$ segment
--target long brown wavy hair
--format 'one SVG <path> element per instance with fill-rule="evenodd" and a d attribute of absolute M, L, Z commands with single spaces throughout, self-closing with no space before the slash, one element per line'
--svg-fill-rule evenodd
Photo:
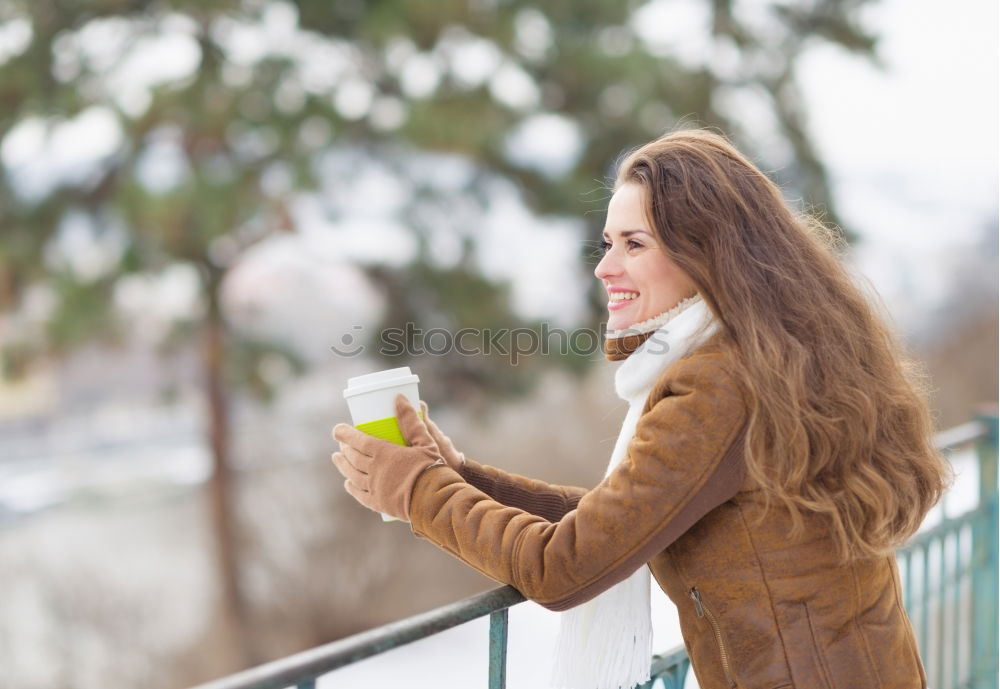
<path fill-rule="evenodd" d="M 632 152 L 619 166 L 615 187 L 634 181 L 645 187 L 649 218 L 667 255 L 689 276 L 723 327 L 717 341 L 734 355 L 734 373 L 743 384 L 750 410 L 744 448 L 748 475 L 764 492 L 770 505 L 778 501 L 791 512 L 793 532 L 802 530 L 804 512 L 827 516 L 841 555 L 846 559 L 886 554 L 913 534 L 950 481 L 950 469 L 933 445 L 933 429 L 921 373 L 841 263 L 839 234 L 809 216 L 792 211 L 777 186 L 721 136 L 703 129 L 675 131 Z"/>

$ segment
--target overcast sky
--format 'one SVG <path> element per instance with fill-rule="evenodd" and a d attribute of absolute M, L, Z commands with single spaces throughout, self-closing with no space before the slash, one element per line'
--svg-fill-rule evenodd
<path fill-rule="evenodd" d="M 960 0 L 944 3 L 933 0 L 885 0 L 864 16 L 881 37 L 879 52 L 885 66 L 882 71 L 861 60 L 828 48 L 814 50 L 800 65 L 813 130 L 824 159 L 833 173 L 835 196 L 844 219 L 863 236 L 855 255 L 859 269 L 872 280 L 904 328 L 911 329 L 947 294 L 961 256 L 980 240 L 996 217 L 998 197 L 998 3 L 984 0 Z"/>

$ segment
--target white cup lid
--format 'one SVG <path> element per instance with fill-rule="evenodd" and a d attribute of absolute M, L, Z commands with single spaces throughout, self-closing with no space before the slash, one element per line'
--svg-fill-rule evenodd
<path fill-rule="evenodd" d="M 409 367 L 400 367 L 371 373 L 365 375 L 348 378 L 347 388 L 343 392 L 343 396 L 346 398 L 379 390 L 407 384 L 419 383 L 419 377 L 411 372 Z"/>

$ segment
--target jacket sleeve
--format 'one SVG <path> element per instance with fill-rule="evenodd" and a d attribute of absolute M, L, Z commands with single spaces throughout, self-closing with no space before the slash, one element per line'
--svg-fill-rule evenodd
<path fill-rule="evenodd" d="M 466 481 L 497 502 L 510 507 L 514 507 L 552 522 L 558 521 L 568 512 L 575 509 L 581 497 L 588 492 L 586 488 L 556 485 L 510 473 L 488 465 L 483 465 L 468 459 L 459 472 Z"/>
<path fill-rule="evenodd" d="M 524 510 L 501 504 L 447 467 L 430 468 L 416 481 L 411 498 L 411 529 L 491 578 L 514 586 L 526 597 L 550 609 L 563 610 L 586 601 L 628 577 L 690 528 L 697 520 L 738 492 L 744 477 L 741 439 L 747 411 L 737 384 L 713 357 L 697 356 L 672 364 L 653 391 L 622 463 L 595 488 L 581 497 L 576 507 L 555 523 Z"/>

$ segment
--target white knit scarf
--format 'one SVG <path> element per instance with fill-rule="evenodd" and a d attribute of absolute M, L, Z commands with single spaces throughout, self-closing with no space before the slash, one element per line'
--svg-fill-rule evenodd
<path fill-rule="evenodd" d="M 627 579 L 591 600 L 561 614 L 559 635 L 556 647 L 552 681 L 555 686 L 567 689 L 628 689 L 649 680 L 652 651 L 652 630 L 650 608 L 650 575 L 647 567 L 642 567 Z M 608 339 L 656 331 L 623 362 L 615 373 L 615 392 L 630 405 L 604 475 L 610 474 L 625 457 L 649 392 L 666 367 L 697 348 L 715 331 L 717 325 L 704 301 L 696 295 L 682 301 L 663 314 L 622 331 L 608 332 Z"/>

